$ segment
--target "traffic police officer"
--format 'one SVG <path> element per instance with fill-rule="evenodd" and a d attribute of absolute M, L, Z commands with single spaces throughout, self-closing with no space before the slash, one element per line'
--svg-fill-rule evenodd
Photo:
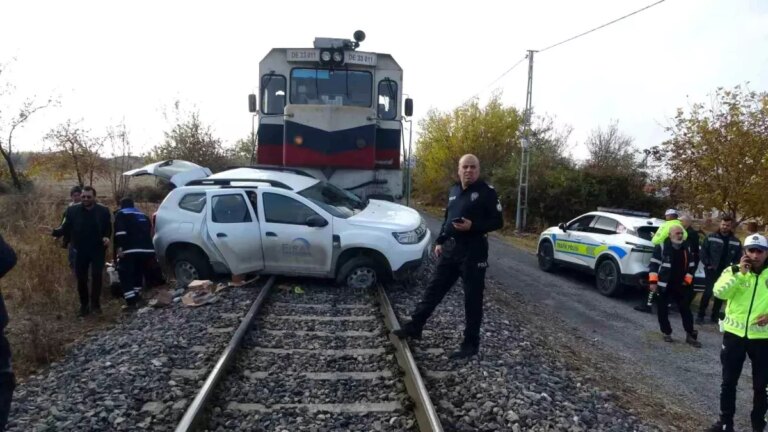
<path fill-rule="evenodd" d="M 722 365 L 722 379 L 720 399 L 720 420 L 707 431 L 733 431 L 737 386 L 746 356 L 751 359 L 754 397 L 751 415 L 752 431 L 764 431 L 766 423 L 765 415 L 768 410 L 768 396 L 766 390 L 768 383 L 768 270 L 766 270 L 766 259 L 768 255 L 768 241 L 763 235 L 755 234 L 745 240 L 745 253 L 741 258 L 738 265 L 729 266 L 724 270 L 715 284 L 713 292 L 716 297 L 727 301 L 725 318 L 719 322 L 724 333 L 720 357 Z"/>
<path fill-rule="evenodd" d="M 409 322 L 405 323 L 402 328 L 393 332 L 397 337 L 419 339 L 424 325 L 435 309 L 460 276 L 463 280 L 466 322 L 463 341 L 459 350 L 450 355 L 454 359 L 470 357 L 478 353 L 480 332 L 483 310 L 483 295 L 488 255 L 487 233 L 499 229 L 503 226 L 502 208 L 496 192 L 493 187 L 479 179 L 480 167 L 478 158 L 470 153 L 461 157 L 458 167 L 459 182 L 450 189 L 448 205 L 445 211 L 445 218 L 439 235 L 436 241 L 435 254 L 438 258 L 436 270 Z"/>
<path fill-rule="evenodd" d="M 140 298 L 140 293 L 143 283 L 147 262 L 154 258 L 155 251 L 153 245 L 151 233 L 151 224 L 148 217 L 134 206 L 133 200 L 129 198 L 123 198 L 120 203 L 121 209 L 115 214 L 115 244 L 120 261 L 118 270 L 125 300 L 129 311 L 135 309 Z"/>

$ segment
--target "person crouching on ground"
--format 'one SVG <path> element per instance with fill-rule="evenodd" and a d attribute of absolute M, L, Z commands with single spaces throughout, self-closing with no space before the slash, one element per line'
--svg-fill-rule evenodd
<path fill-rule="evenodd" d="M 671 300 L 676 303 L 680 312 L 684 328 L 686 332 L 686 343 L 698 348 L 702 346 L 697 340 L 697 334 L 693 326 L 693 315 L 690 306 L 693 296 L 693 275 L 695 271 L 695 263 L 688 244 L 684 239 L 684 230 L 682 226 L 674 225 L 669 229 L 669 236 L 660 244 L 655 246 L 649 269 L 649 289 L 658 295 L 657 308 L 660 329 L 664 336 L 664 341 L 673 343 L 672 332 L 668 314 L 668 305 Z"/>

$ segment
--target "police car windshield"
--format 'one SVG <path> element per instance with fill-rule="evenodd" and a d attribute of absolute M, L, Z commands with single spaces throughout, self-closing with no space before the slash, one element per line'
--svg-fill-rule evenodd
<path fill-rule="evenodd" d="M 324 209 L 336 217 L 344 218 L 348 218 L 360 212 L 366 207 L 366 203 L 352 193 L 337 187 L 327 182 L 321 181 L 310 187 L 297 193 L 310 200 Z"/>

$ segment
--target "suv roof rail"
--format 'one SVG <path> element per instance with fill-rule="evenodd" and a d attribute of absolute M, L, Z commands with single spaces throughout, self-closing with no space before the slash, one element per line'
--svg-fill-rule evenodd
<path fill-rule="evenodd" d="M 197 179 L 189 182 L 184 186 L 231 186 L 232 182 L 239 183 L 265 183 L 277 188 L 280 188 L 293 191 L 292 188 L 284 183 L 275 180 L 261 179 Z"/>
<path fill-rule="evenodd" d="M 244 168 L 259 169 L 263 170 L 276 171 L 293 173 L 299 175 L 316 179 L 316 177 L 310 174 L 303 170 L 295 168 L 278 166 L 274 165 L 258 165 L 227 166 L 227 170 L 231 169 Z"/>
<path fill-rule="evenodd" d="M 597 207 L 597 211 L 612 213 L 627 216 L 643 217 L 650 218 L 652 213 L 648 212 L 638 211 L 626 209 L 616 208 L 601 207 Z"/>

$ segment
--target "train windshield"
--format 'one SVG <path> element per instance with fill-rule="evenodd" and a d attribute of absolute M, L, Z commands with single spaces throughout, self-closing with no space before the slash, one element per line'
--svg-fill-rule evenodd
<path fill-rule="evenodd" d="M 372 103 L 372 73 L 364 71 L 297 68 L 292 70 L 290 82 L 290 103 L 295 104 L 332 105 L 370 107 Z"/>

